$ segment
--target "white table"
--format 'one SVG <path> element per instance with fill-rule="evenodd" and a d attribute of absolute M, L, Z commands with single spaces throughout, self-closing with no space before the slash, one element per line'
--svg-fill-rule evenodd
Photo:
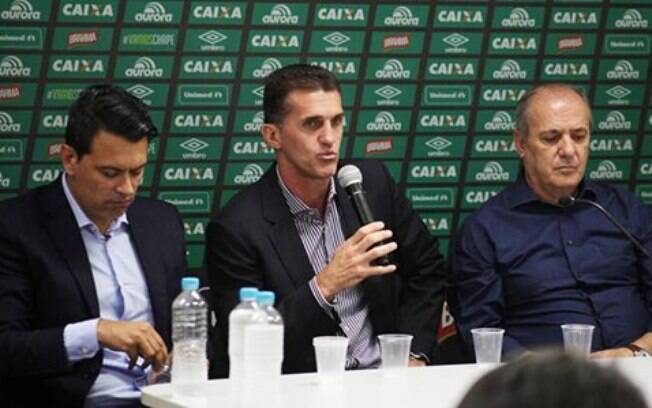
<path fill-rule="evenodd" d="M 316 373 L 305 374 L 283 375 L 278 390 L 255 390 L 244 393 L 231 393 L 229 380 L 212 380 L 201 386 L 199 397 L 181 397 L 173 395 L 171 384 L 162 384 L 145 387 L 143 391 L 142 403 L 147 406 L 157 408 L 204 407 L 217 408 L 227 407 L 304 408 L 308 407 L 323 408 L 399 408 L 422 407 L 454 408 L 476 380 L 491 368 L 473 365 L 447 365 L 406 369 L 401 376 L 388 376 L 383 374 L 382 370 L 363 370 L 346 372 L 342 384 L 336 385 L 328 385 L 320 384 Z M 652 359 L 644 358 L 631 358 L 607 361 L 603 364 L 613 364 L 618 368 L 640 388 L 646 397 L 648 403 L 652 408 Z"/>

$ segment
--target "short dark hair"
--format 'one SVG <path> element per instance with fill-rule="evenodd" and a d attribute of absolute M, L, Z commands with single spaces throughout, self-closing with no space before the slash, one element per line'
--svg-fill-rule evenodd
<path fill-rule="evenodd" d="M 587 359 L 573 356 L 557 351 L 548 351 L 525 356 L 486 374 L 471 388 L 458 406 L 460 408 L 600 408 L 624 407 L 633 408 L 647 408 L 646 402 L 641 393 L 632 383 L 613 367 L 600 365 Z"/>
<path fill-rule="evenodd" d="M 285 102 L 289 93 L 295 90 L 311 90 L 336 91 L 341 94 L 339 81 L 333 73 L 319 66 L 304 64 L 292 64 L 275 71 L 269 75 L 265 81 L 265 85 L 263 101 L 264 121 L 268 123 L 280 124 L 288 110 Z"/>
<path fill-rule="evenodd" d="M 539 85 L 525 92 L 517 103 L 515 113 L 516 119 L 516 129 L 521 133 L 523 137 L 528 137 L 529 126 L 528 120 L 529 110 L 535 95 L 544 90 L 564 89 L 572 92 L 579 96 L 584 102 L 589 112 L 589 125 L 591 128 L 592 122 L 591 111 L 590 104 L 586 96 L 579 89 L 567 84 L 559 83 L 549 83 L 545 84 Z"/>
<path fill-rule="evenodd" d="M 150 141 L 159 133 L 148 113 L 148 107 L 137 98 L 121 88 L 114 86 L 103 84 L 90 86 L 82 91 L 77 99 L 71 106 L 68 113 L 69 117 L 65 134 L 65 143 L 74 148 L 79 157 L 89 153 L 94 138 L 99 130 L 105 130 L 134 143 L 139 141 L 146 137 Z"/>

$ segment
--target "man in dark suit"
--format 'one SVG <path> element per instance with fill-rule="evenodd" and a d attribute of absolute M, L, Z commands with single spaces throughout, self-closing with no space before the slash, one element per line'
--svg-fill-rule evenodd
<path fill-rule="evenodd" d="M 259 181 L 238 194 L 209 225 L 207 232 L 207 262 L 214 303 L 218 316 L 218 329 L 216 355 L 211 367 L 211 376 L 225 376 L 228 371 L 227 347 L 228 333 L 228 314 L 238 302 L 238 289 L 246 285 L 277 292 L 277 304 L 285 324 L 284 373 L 316 370 L 311 338 L 322 335 L 346 335 L 350 340 L 346 368 L 378 367 L 380 356 L 376 334 L 392 332 L 413 334 L 411 365 L 424 365 L 428 360 L 435 345 L 435 335 L 443 300 L 444 262 L 437 248 L 437 241 L 429 233 L 404 196 L 400 193 L 383 165 L 372 161 L 359 163 L 371 208 L 378 222 L 361 226 L 346 192 L 338 186 L 333 177 L 339 167 L 339 152 L 344 120 L 339 83 L 332 73 L 318 67 L 306 65 L 292 65 L 272 73 L 266 81 L 264 100 L 265 123 L 262 128 L 263 140 L 276 151 L 276 164 Z M 370 261 L 389 254 L 391 262 L 387 265 L 376 265 Z"/>
<path fill-rule="evenodd" d="M 149 365 L 158 371 L 167 363 L 171 329 L 170 307 L 186 267 L 183 229 L 176 208 L 160 201 L 135 197 L 147 159 L 148 143 L 157 133 L 144 104 L 123 90 L 108 86 L 95 86 L 84 90 L 70 109 L 65 143 L 60 151 L 65 174 L 49 185 L 35 189 L 20 197 L 0 203 L 0 384 L 3 406 L 138 406 L 139 387 L 145 383 Z"/>

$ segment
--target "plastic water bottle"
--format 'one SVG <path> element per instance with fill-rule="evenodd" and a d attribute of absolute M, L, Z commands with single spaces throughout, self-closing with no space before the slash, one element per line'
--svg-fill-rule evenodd
<path fill-rule="evenodd" d="M 231 312 L 229 316 L 229 330 L 228 349 L 230 365 L 229 379 L 240 380 L 244 369 L 243 349 L 244 347 L 244 331 L 246 326 L 253 323 L 255 313 L 260 310 L 256 301 L 258 290 L 252 287 L 244 287 L 240 289 L 240 302 Z"/>
<path fill-rule="evenodd" d="M 260 308 L 265 313 L 265 319 L 268 325 L 265 329 L 265 333 L 267 346 L 265 348 L 265 363 L 270 375 L 277 376 L 281 376 L 283 356 L 284 324 L 281 314 L 274 308 L 275 298 L 275 293 L 271 291 L 260 291 L 257 298 Z"/>
<path fill-rule="evenodd" d="M 172 305 L 172 326 L 173 356 L 171 380 L 175 392 L 183 394 L 193 394 L 199 391 L 198 386 L 207 380 L 208 366 L 206 354 L 207 328 L 207 304 L 199 292 L 199 279 L 195 277 L 184 277 L 181 281 L 182 292 L 177 296 Z"/>

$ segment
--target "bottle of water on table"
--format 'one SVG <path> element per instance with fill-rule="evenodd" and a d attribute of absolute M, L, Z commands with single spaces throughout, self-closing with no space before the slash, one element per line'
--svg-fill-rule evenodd
<path fill-rule="evenodd" d="M 244 331 L 246 326 L 253 323 L 255 313 L 259 312 L 259 308 L 256 299 L 258 291 L 255 287 L 244 287 L 240 289 L 240 302 L 231 312 L 229 316 L 229 329 L 228 348 L 230 367 L 229 378 L 235 381 L 241 381 L 244 368 L 244 358 L 243 354 L 244 340 Z"/>

